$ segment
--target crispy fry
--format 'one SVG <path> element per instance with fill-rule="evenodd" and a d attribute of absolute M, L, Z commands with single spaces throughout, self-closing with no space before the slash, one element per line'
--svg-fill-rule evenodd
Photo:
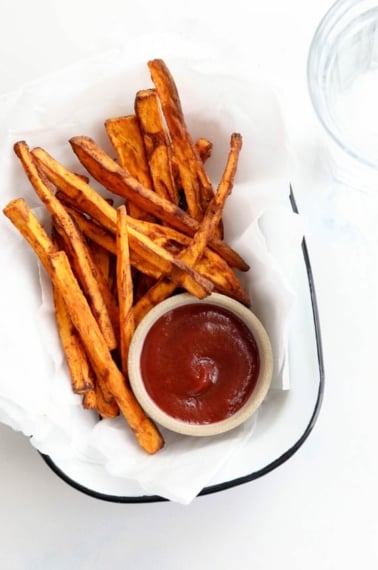
<path fill-rule="evenodd" d="M 127 375 L 127 366 L 129 347 L 134 331 L 133 302 L 133 286 L 132 282 L 128 238 L 127 218 L 125 206 L 119 206 L 117 213 L 117 234 L 116 238 L 117 250 L 117 287 L 119 303 L 120 333 L 120 345 L 121 369 L 125 376 Z"/>
<path fill-rule="evenodd" d="M 142 134 L 153 184 L 152 188 L 162 197 L 176 204 L 178 203 L 178 193 L 175 184 L 172 168 L 172 164 L 170 143 L 162 120 L 159 101 L 156 91 L 152 89 L 138 91 L 135 100 L 135 110 L 140 126 Z"/>
<path fill-rule="evenodd" d="M 88 397 L 88 402 L 91 403 L 96 400 L 96 389 L 100 387 L 102 398 L 102 400 L 111 403 L 114 399 L 102 377 L 96 378 L 95 374 L 88 360 L 87 361 L 85 371 L 86 374 L 90 376 L 93 384 L 93 395 Z M 65 245 L 70 245 L 65 243 L 65 236 L 61 234 L 57 231 L 57 226 L 53 223 L 52 230 L 53 243 L 57 243 L 59 250 L 64 250 L 68 258 L 73 253 L 65 250 Z M 79 343 L 83 347 L 81 340 L 74 327 L 72 321 L 69 322 L 72 330 L 72 336 L 78 339 Z M 53 288 L 55 295 L 61 297 L 53 283 Z M 65 306 L 66 318 L 70 318 L 67 308 Z M 50 276 L 52 281 L 54 276 L 52 273 Z M 51 265 L 49 261 L 50 270 L 51 272 Z M 75 331 L 77 335 L 74 335 Z M 64 300 L 62 300 L 63 304 Z"/>
<path fill-rule="evenodd" d="M 109 119 L 105 121 L 105 128 L 111 142 L 116 152 L 120 165 L 143 185 L 152 189 L 152 183 L 142 135 L 137 117 L 133 115 L 126 116 Z"/>
<path fill-rule="evenodd" d="M 201 220 L 209 202 L 213 195 L 212 184 L 203 166 L 187 128 L 176 84 L 169 70 L 163 60 L 155 59 L 148 62 L 151 78 L 156 88 L 172 142 L 173 150 L 182 186 L 185 193 L 188 210 L 192 217 L 197 220 Z"/>
<path fill-rule="evenodd" d="M 129 239 L 130 247 L 141 257 L 145 259 L 159 271 L 163 273 L 176 283 L 177 285 L 181 286 L 198 298 L 205 298 L 213 289 L 211 282 L 207 279 L 203 277 L 184 262 L 178 259 L 165 249 L 159 246 L 146 236 L 129 227 Z"/>
<path fill-rule="evenodd" d="M 142 186 L 105 153 L 90 137 L 74 137 L 69 141 L 75 153 L 91 175 L 109 190 L 131 200 L 172 227 L 193 236 L 198 229 L 199 223 L 174 204 L 162 198 L 152 191 Z M 209 241 L 209 245 L 223 257 L 230 265 L 243 271 L 247 271 L 250 267 L 243 259 L 222 240 L 212 237 Z M 89 186 L 85 188 L 81 187 L 81 191 L 87 191 Z M 38 157 L 42 160 L 41 153 Z M 63 190 L 62 186 L 58 186 Z"/>
<path fill-rule="evenodd" d="M 91 210 L 91 202 L 88 202 L 88 209 L 81 205 L 79 208 L 76 200 L 63 192 L 59 190 L 55 193 L 58 200 L 63 204 L 75 223 L 84 234 L 91 240 L 112 254 L 116 255 L 116 245 L 115 241 L 116 225 L 113 227 L 113 211 L 112 214 L 112 220 L 109 219 L 109 225 L 112 227 L 112 231 L 108 231 L 103 225 L 96 220 L 96 217 L 87 216 Z"/>
<path fill-rule="evenodd" d="M 119 330 L 119 324 L 118 311 L 115 299 L 103 274 L 92 257 L 89 245 L 80 229 L 76 225 L 74 237 L 68 234 L 57 218 L 53 218 L 54 228 L 58 234 L 63 245 L 62 249 L 66 252 L 74 272 L 77 276 L 80 282 L 83 283 L 83 288 L 89 298 L 90 292 L 86 287 L 86 272 L 90 271 L 93 279 L 96 283 L 99 294 L 107 313 L 106 318 L 99 315 L 96 317 L 100 323 L 104 323 L 106 333 L 110 349 L 116 348 L 118 344 Z M 85 264 L 82 263 L 81 255 L 85 256 Z"/>
<path fill-rule="evenodd" d="M 238 278 L 222 257 L 208 247 L 206 247 L 201 258 L 197 261 L 196 270 L 214 284 L 214 289 L 238 300 L 244 304 L 249 305 L 249 298 Z M 183 234 L 165 226 L 159 226 L 153 224 L 154 239 L 158 244 L 172 252 L 172 254 L 178 256 L 190 243 L 190 238 Z"/>
<path fill-rule="evenodd" d="M 94 387 L 86 391 L 83 395 L 82 401 L 82 405 L 84 409 L 90 409 L 97 412 L 102 418 L 113 418 L 118 416 L 120 411 L 117 403 L 112 397 L 110 401 L 105 400 L 103 393 L 98 382 L 94 380 L 94 385 Z M 90 371 L 93 378 L 94 379 L 95 377 L 93 370 L 90 367 Z"/>
<path fill-rule="evenodd" d="M 61 295 L 57 289 L 53 286 L 53 292 L 55 311 L 57 326 L 68 368 L 71 380 L 72 390 L 78 394 L 83 394 L 94 387 L 93 377 L 91 373 L 90 367 L 85 350 L 75 328 L 74 328 L 65 303 Z"/>
<path fill-rule="evenodd" d="M 105 248 L 101 245 L 96 242 L 92 241 L 89 245 L 91 256 L 96 265 L 101 272 L 102 275 L 109 287 L 110 292 L 112 289 L 111 285 L 112 281 L 112 261 L 110 252 Z"/>
<path fill-rule="evenodd" d="M 202 162 L 205 163 L 210 157 L 212 153 L 213 146 L 212 142 L 205 138 L 201 137 L 201 138 L 197 139 L 195 143 L 195 147 Z"/>
<path fill-rule="evenodd" d="M 118 416 L 120 412 L 119 406 L 114 398 L 109 401 L 105 399 L 99 383 L 97 382 L 95 387 L 96 407 L 99 414 L 102 418 L 113 418 Z"/>
<path fill-rule="evenodd" d="M 94 388 L 90 390 L 83 394 L 82 403 L 83 408 L 89 410 L 96 410 L 97 408 L 97 404 L 96 391 Z"/>
<path fill-rule="evenodd" d="M 64 252 L 58 252 L 48 255 L 53 273 L 53 281 L 66 303 L 72 321 L 80 336 L 88 354 L 97 377 L 102 377 L 109 388 L 119 406 L 121 411 L 141 446 L 149 453 L 155 453 L 162 447 L 163 443 L 162 437 L 153 422 L 147 417 L 127 385 L 124 376 L 117 367 L 96 321 L 72 271 L 67 257 Z"/>
<path fill-rule="evenodd" d="M 114 348 L 117 343 L 115 334 L 108 310 L 95 275 L 93 275 L 87 248 L 68 213 L 56 198 L 47 181 L 38 170 L 27 145 L 23 140 L 14 145 L 14 149 L 34 189 L 41 200 L 59 225 L 69 241 L 75 254 L 76 264 L 81 283 L 89 299 L 90 305 L 110 348 Z"/>
<path fill-rule="evenodd" d="M 58 250 L 51 239 L 35 215 L 30 209 L 26 202 L 23 198 L 18 198 L 8 203 L 3 210 L 4 213 L 27 241 L 37 255 L 47 272 L 49 272 L 48 254 Z"/>
<path fill-rule="evenodd" d="M 197 263 L 196 271 L 213 283 L 215 290 L 230 296 L 247 305 L 249 304 L 248 296 L 237 277 L 225 261 L 215 252 L 206 247 L 201 258 Z M 190 244 L 190 237 L 165 226 L 138 220 L 128 217 L 128 226 L 134 225 L 137 229 L 142 229 L 149 238 L 176 256 L 181 253 Z M 108 233 L 95 223 L 76 211 L 69 210 L 76 223 L 87 237 L 106 248 L 111 253 L 116 253 L 116 245 L 114 236 Z M 131 264 L 143 274 L 158 281 L 162 274 L 158 268 L 139 256 L 135 251 L 131 250 Z"/>
<path fill-rule="evenodd" d="M 41 149 L 34 149 L 33 154 L 46 170 L 46 174 L 60 190 L 75 198 L 82 207 L 100 223 L 115 233 L 116 229 L 116 210 L 111 206 L 93 189 L 58 163 L 55 171 L 56 161 Z M 136 252 L 138 256 L 147 261 L 157 269 L 165 274 L 197 297 L 202 298 L 212 290 L 211 284 L 186 265 L 155 244 L 146 235 L 142 235 L 139 231 L 129 226 L 129 237 L 130 247 Z M 107 158 L 118 167 L 110 157 Z M 153 192 L 149 191 L 151 195 L 158 196 Z"/>
<path fill-rule="evenodd" d="M 78 226 L 85 235 L 94 242 L 108 251 L 109 253 L 116 254 L 116 243 L 115 236 L 107 232 L 100 226 L 79 212 L 73 209 L 67 208 L 73 218 Z M 143 273 L 157 280 L 161 275 L 160 269 L 148 262 L 146 258 L 141 256 L 132 249 L 130 252 L 131 265 Z M 131 217 L 127 219 L 130 221 Z"/>
<path fill-rule="evenodd" d="M 238 162 L 238 159 L 242 144 L 242 139 L 239 133 L 235 133 L 231 135 L 230 150 L 225 170 L 217 190 L 210 202 L 208 206 L 203 219 L 198 230 L 194 236 L 186 252 L 181 258 L 195 263 L 202 254 L 207 243 L 215 231 L 222 217 L 223 210 L 227 197 L 232 190 L 234 178 Z"/>
<path fill-rule="evenodd" d="M 94 387 L 90 377 L 87 357 L 81 342 L 76 333 L 72 328 L 72 323 L 67 312 L 65 304 L 63 300 L 57 291 L 53 288 L 55 310 L 59 335 L 61 339 L 62 345 L 66 358 L 71 381 L 72 388 L 75 393 L 81 394 Z M 58 248 L 47 234 L 37 218 L 30 209 L 24 200 L 20 198 L 11 202 L 4 208 L 3 212 L 12 222 L 31 246 L 35 252 L 48 273 L 51 275 L 51 268 L 48 259 L 49 254 L 58 251 Z"/>
<path fill-rule="evenodd" d="M 194 267 L 203 254 L 205 248 L 210 237 L 216 229 L 221 219 L 223 210 L 227 197 L 232 190 L 233 182 L 236 171 L 239 153 L 242 145 L 241 135 L 233 133 L 230 144 L 231 148 L 228 158 L 227 164 L 217 191 L 210 203 L 203 218 L 198 230 L 186 249 L 181 252 L 178 257 Z M 175 291 L 175 284 L 164 279 L 160 279 L 138 302 L 135 311 L 137 322 L 154 306 L 165 299 Z"/>
<path fill-rule="evenodd" d="M 105 129 L 112 144 L 116 152 L 119 164 L 142 184 L 148 188 L 152 188 L 153 185 L 148 164 L 142 135 L 140 129 L 138 119 L 134 114 L 126 116 L 109 119 L 105 121 Z M 152 218 L 132 202 L 127 204 L 130 214 L 134 217 L 144 219 L 150 219 Z"/>
<path fill-rule="evenodd" d="M 67 196 L 72 199 L 77 208 L 83 212 L 85 212 L 105 228 L 115 234 L 116 230 L 116 211 L 110 203 L 78 175 L 72 172 L 51 156 L 44 149 L 37 147 L 32 150 L 32 154 L 39 168 L 50 182 L 57 188 Z"/>
<path fill-rule="evenodd" d="M 142 448 L 149 453 L 156 453 L 165 443 L 158 429 L 141 408 L 128 383 L 128 351 L 135 327 L 150 308 L 181 287 L 197 297 L 204 298 L 214 289 L 249 305 L 248 295 L 233 269 L 248 270 L 248 265 L 223 239 L 222 215 L 227 197 L 232 191 L 242 140 L 240 134 L 232 133 L 229 152 L 223 175 L 215 193 L 204 166 L 212 151 L 212 142 L 204 138 L 193 141 L 187 128 L 176 84 L 163 60 L 156 59 L 147 62 L 154 87 L 137 91 L 134 102 L 135 115 L 115 117 L 104 121 L 105 129 L 116 156 L 115 160 L 87 136 L 78 136 L 70 139 L 71 148 L 85 169 L 86 173 L 74 173 L 38 146 L 31 152 L 24 140 L 15 144 L 14 149 L 36 193 L 51 215 L 51 239 L 23 199 L 14 200 L 4 208 L 4 212 L 33 248 L 51 279 L 57 325 L 74 393 L 82 395 L 82 407 L 98 413 L 101 418 L 113 418 L 122 413 Z M 122 204 L 92 187 L 88 174 L 108 191 L 125 199 Z"/>

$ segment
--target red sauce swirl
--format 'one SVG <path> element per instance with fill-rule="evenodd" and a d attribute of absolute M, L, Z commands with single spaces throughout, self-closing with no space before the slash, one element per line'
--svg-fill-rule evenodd
<path fill-rule="evenodd" d="M 260 363 L 256 342 L 251 332 L 242 320 L 227 309 L 208 303 L 194 303 L 175 308 L 158 319 L 147 334 L 141 354 L 141 373 L 147 392 L 159 407 L 172 417 L 191 423 L 206 424 L 222 420 L 232 415 L 243 406 L 255 387 L 259 371 Z"/>

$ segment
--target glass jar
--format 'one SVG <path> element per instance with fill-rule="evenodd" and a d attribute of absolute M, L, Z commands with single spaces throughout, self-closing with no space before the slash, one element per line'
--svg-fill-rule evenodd
<path fill-rule="evenodd" d="M 378 168 L 378 0 L 338 0 L 330 9 L 319 24 L 310 47 L 307 72 L 309 92 L 316 113 L 320 121 L 339 149 L 356 163 L 373 169 L 375 173 Z"/>

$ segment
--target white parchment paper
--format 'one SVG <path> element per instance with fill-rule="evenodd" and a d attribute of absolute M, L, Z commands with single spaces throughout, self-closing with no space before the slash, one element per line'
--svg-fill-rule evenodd
<path fill-rule="evenodd" d="M 263 322 L 272 341 L 275 360 L 275 369 L 272 390 L 286 390 L 290 388 L 287 348 L 290 314 L 294 298 L 290 283 L 291 268 L 296 261 L 303 232 L 301 220 L 287 208 L 289 189 L 287 141 L 278 103 L 273 92 L 252 73 L 238 67 L 237 62 L 218 53 L 210 46 L 188 44 L 185 38 L 175 36 L 159 41 L 151 36 L 148 42 L 139 41 L 130 46 L 101 55 L 36 82 L 0 99 L 0 153 L 1 207 L 17 196 L 23 196 L 43 220 L 45 215 L 12 150 L 14 142 L 23 139 L 31 146 L 42 146 L 69 167 L 82 171 L 67 142 L 71 136 L 88 134 L 110 151 L 103 127 L 104 119 L 132 112 L 136 90 L 152 86 L 146 63 L 149 58 L 163 56 L 175 77 L 189 128 L 193 137 L 205 136 L 214 142 L 213 156 L 208 163 L 208 171 L 216 187 L 225 164 L 230 134 L 235 131 L 242 133 L 244 143 L 234 190 L 227 204 L 224 220 L 227 241 L 245 257 L 252 269 L 241 277 L 251 295 L 253 309 Z M 0 265 L 2 269 L 0 305 L 1 316 L 0 339 L 1 363 L 0 388 L 0 421 L 30 437 L 33 446 L 56 459 L 99 463 L 112 475 L 137 482 L 146 494 L 157 494 L 181 503 L 189 503 L 214 475 L 252 435 L 258 415 L 232 432 L 213 438 L 191 438 L 163 431 L 167 445 L 157 455 L 150 457 L 140 450 L 123 419 L 99 421 L 93 413 L 82 409 L 80 397 L 72 394 L 56 330 L 48 282 L 33 253 L 3 215 L 0 219 L 1 242 Z"/>

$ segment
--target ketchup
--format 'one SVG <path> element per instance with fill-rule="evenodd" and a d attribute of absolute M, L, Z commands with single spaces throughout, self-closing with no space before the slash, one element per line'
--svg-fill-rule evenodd
<path fill-rule="evenodd" d="M 255 387 L 259 371 L 260 363 L 258 351 L 254 337 L 243 321 L 227 309 L 206 302 L 183 305 L 168 312 L 155 322 L 146 336 L 141 355 L 141 373 L 147 392 L 159 407 L 172 417 L 191 423 L 200 424 L 207 424 L 220 421 L 232 415 L 243 406 Z"/>

